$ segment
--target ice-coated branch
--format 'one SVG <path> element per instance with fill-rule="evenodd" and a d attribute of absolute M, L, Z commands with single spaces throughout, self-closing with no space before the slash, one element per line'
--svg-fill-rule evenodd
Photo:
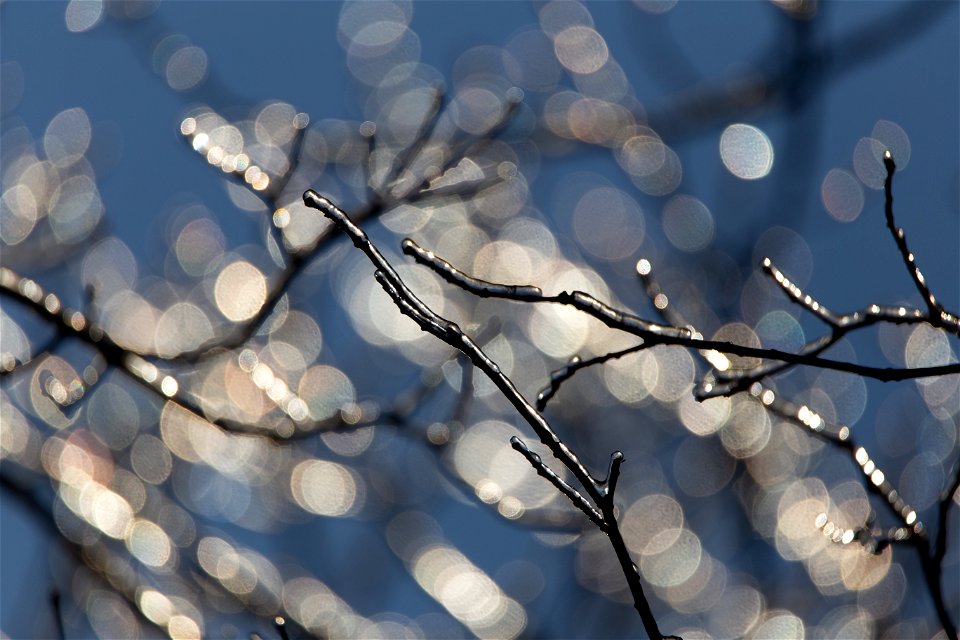
<path fill-rule="evenodd" d="M 748 389 L 753 383 L 774 374 L 792 368 L 797 363 L 780 361 L 768 361 L 747 369 L 729 369 L 720 371 L 716 370 L 693 390 L 696 399 L 703 400 L 721 396 L 729 396 Z M 840 339 L 835 333 L 821 337 L 806 344 L 797 351 L 798 355 L 814 357 L 823 352 Z M 708 360 L 716 368 L 716 360 Z"/>
<path fill-rule="evenodd" d="M 866 490 L 881 498 L 888 510 L 904 524 L 885 531 L 874 531 L 867 527 L 845 529 L 830 521 L 825 513 L 820 515 L 814 524 L 835 543 L 847 544 L 855 540 L 874 553 L 880 553 L 886 545 L 909 541 L 917 552 L 938 618 L 950 640 L 957 640 L 956 629 L 947 611 L 942 589 L 942 566 L 947 544 L 946 530 L 948 513 L 955 493 L 960 487 L 960 460 L 955 466 L 951 483 L 940 497 L 938 530 L 933 554 L 929 553 L 930 539 L 917 511 L 906 502 L 866 450 L 854 441 L 851 430 L 847 426 L 831 424 L 805 405 L 798 405 L 783 398 L 756 380 L 750 387 L 750 395 L 774 414 L 806 429 L 813 435 L 847 451 L 864 475 Z M 884 317 L 884 308 L 873 306 L 865 313 L 857 313 L 841 316 L 828 312 L 822 316 L 819 312 L 822 306 L 786 279 L 768 260 L 763 260 L 766 270 L 794 300 L 826 321 L 835 330 L 825 338 L 830 341 L 837 333 L 841 335 L 850 328 L 881 321 L 904 323 L 928 322 L 927 318 L 912 320 L 917 316 L 895 309 L 892 318 Z M 651 299 L 662 293 L 658 284 L 650 275 L 649 261 L 640 260 L 637 270 Z M 694 333 L 696 330 L 673 308 L 666 304 L 656 306 L 663 317 L 672 324 L 688 326 Z M 700 354 L 712 364 L 713 356 L 708 350 Z M 780 370 L 791 365 L 780 364 Z"/>
<path fill-rule="evenodd" d="M 453 198 L 468 199 L 493 186 L 503 183 L 505 179 L 498 174 L 470 180 L 465 180 L 448 185 L 431 188 L 427 186 L 420 190 L 405 197 L 403 203 L 408 205 L 413 204 L 422 205 L 426 202 L 436 206 L 436 201 Z"/>
<path fill-rule="evenodd" d="M 539 301 L 544 297 L 542 291 L 539 287 L 527 285 L 513 285 L 497 284 L 469 276 L 455 267 L 449 262 L 430 251 L 422 248 L 410 238 L 406 238 L 402 242 L 401 246 L 404 253 L 411 256 L 419 263 L 429 267 L 447 281 L 481 298 L 503 298 L 520 301 Z"/>
<path fill-rule="evenodd" d="M 848 426 L 831 424 L 808 406 L 794 403 L 782 397 L 772 389 L 755 379 L 749 386 L 750 396 L 757 400 L 771 412 L 792 423 L 805 428 L 814 436 L 848 451 L 866 477 L 866 489 L 881 498 L 893 514 L 916 534 L 925 536 L 925 526 L 919 521 L 917 511 L 907 503 L 863 447 L 856 444 Z M 654 295 L 661 292 L 659 286 L 650 274 L 650 267 L 648 262 L 644 268 L 638 270 L 648 294 Z M 670 321 L 685 325 L 696 331 L 677 311 L 665 305 L 660 311 Z M 804 300 L 810 297 L 801 293 L 792 295 Z M 700 354 L 710 363 L 710 354 Z M 830 313 L 830 318 L 837 319 L 841 317 Z M 803 302 L 812 306 L 813 302 Z"/>
<path fill-rule="evenodd" d="M 663 638 L 645 595 L 638 571 L 631 559 L 618 527 L 613 499 L 615 494 L 594 478 L 571 449 L 562 441 L 546 420 L 520 392 L 512 381 L 482 349 L 454 323 L 436 314 L 407 287 L 395 270 L 358 225 L 332 202 L 309 189 L 303 196 L 305 204 L 320 211 L 334 222 L 368 258 L 375 268 L 375 278 L 401 311 L 427 332 L 464 353 L 476 367 L 488 377 L 534 431 L 540 440 L 562 464 L 568 468 L 599 509 L 605 532 L 610 540 L 627 581 L 637 610 L 649 638 Z M 611 463 L 611 485 L 615 486 L 617 473 L 622 459 Z M 584 502 L 564 491 L 580 509 Z M 534 465 L 540 473 L 546 469 L 542 463 Z"/>
<path fill-rule="evenodd" d="M 765 273 L 772 278 L 785 293 L 790 301 L 797 304 L 835 329 L 839 329 L 847 323 L 843 319 L 835 314 L 810 295 L 806 293 L 777 268 L 769 257 L 765 257 L 761 262 L 761 266 Z M 850 314 L 854 316 L 859 314 Z"/>
<path fill-rule="evenodd" d="M 305 114 L 299 114 L 294 123 L 294 134 L 288 158 L 288 168 L 286 172 L 271 183 L 267 191 L 268 197 L 272 204 L 271 210 L 278 209 L 277 204 L 288 184 L 297 171 L 302 159 L 303 149 L 307 129 L 308 119 Z"/>
<path fill-rule="evenodd" d="M 273 621 L 273 626 L 280 636 L 281 640 L 290 640 L 286 625 L 287 624 L 285 618 L 279 615 L 276 615 Z"/>
<path fill-rule="evenodd" d="M 836 330 L 846 332 L 879 323 L 900 324 L 935 324 L 936 320 L 928 314 L 921 310 L 904 306 L 886 306 L 874 304 L 861 311 L 856 311 L 841 315 L 832 312 L 810 295 L 804 292 L 773 264 L 769 258 L 764 258 L 760 266 L 784 291 L 790 300 L 821 319 Z"/>
<path fill-rule="evenodd" d="M 955 314 L 947 312 L 937 300 L 929 288 L 924 277 L 917 266 L 914 255 L 909 249 L 906 242 L 904 230 L 895 224 L 893 210 L 892 180 L 897 166 L 890 151 L 886 149 L 883 160 L 887 175 L 884 183 L 886 224 L 896 243 L 906 267 L 910 275 L 929 310 L 927 321 L 932 325 L 960 335 L 960 318 Z"/>
<path fill-rule="evenodd" d="M 468 134 L 461 136 L 456 140 L 448 140 L 445 158 L 438 170 L 427 175 L 411 189 L 396 198 L 396 202 L 414 202 L 431 195 L 430 182 L 435 178 L 443 175 L 457 164 L 472 151 L 477 151 L 499 137 L 512 121 L 523 98 L 522 90 L 517 89 L 508 91 L 506 97 L 506 107 L 498 119 L 489 127 L 481 132 Z M 421 150 L 428 140 L 424 139 L 417 153 Z M 498 182 L 499 178 L 495 176 L 491 182 Z M 444 196 L 452 195 L 450 191 L 445 191 Z M 416 154 L 410 157 L 411 162 L 415 159 Z"/>
<path fill-rule="evenodd" d="M 585 499 L 581 493 L 572 487 L 556 474 L 547 464 L 543 462 L 541 456 L 530 450 L 528 446 L 517 436 L 512 436 L 510 440 L 512 448 L 525 457 L 538 474 L 546 479 L 552 484 L 591 520 L 601 531 L 606 531 L 608 527 L 601 514 Z"/>
<path fill-rule="evenodd" d="M 806 428 L 812 435 L 848 451 L 866 477 L 866 489 L 880 497 L 896 517 L 904 523 L 910 534 L 925 535 L 926 530 L 915 509 L 905 502 L 900 494 L 864 448 L 855 443 L 848 426 L 831 424 L 806 405 L 799 405 L 781 397 L 772 389 L 765 387 L 760 381 L 753 381 L 749 388 L 751 397 L 755 398 L 771 412 L 795 424 Z M 785 278 L 775 278 L 793 297 L 812 310 L 815 304 L 818 309 L 822 307 Z M 660 288 L 649 274 L 649 266 L 640 272 L 648 293 L 660 293 Z M 844 316 L 838 316 L 827 311 L 830 325 L 836 327 L 835 332 L 844 332 L 843 327 L 851 325 L 843 320 Z M 680 314 L 672 309 L 667 316 L 666 307 L 660 311 L 672 321 L 687 324 Z M 769 260 L 764 260 L 765 265 L 770 267 L 772 273 L 780 274 Z M 763 369 L 762 365 L 751 372 Z"/>
<path fill-rule="evenodd" d="M 620 474 L 620 468 L 625 459 L 623 453 L 619 451 L 615 451 L 610 458 L 606 480 L 604 482 L 604 497 L 611 496 L 615 493 Z"/>
<path fill-rule="evenodd" d="M 870 517 L 865 525 L 852 528 L 846 528 L 830 520 L 826 513 L 821 513 L 814 519 L 814 524 L 831 543 L 842 545 L 848 545 L 857 541 L 868 553 L 879 554 L 883 552 L 885 548 L 893 544 L 907 542 L 913 538 L 912 529 L 907 527 L 895 527 L 885 530 L 871 527 Z"/>
<path fill-rule="evenodd" d="M 622 350 L 605 354 L 584 360 L 577 355 L 572 356 L 564 366 L 551 372 L 549 385 L 542 389 L 538 394 L 536 404 L 538 411 L 543 411 L 563 383 L 581 369 L 606 362 L 613 359 L 617 359 L 623 356 L 643 350 L 652 345 L 642 343 Z"/>
<path fill-rule="evenodd" d="M 808 343 L 799 350 L 800 354 L 815 355 L 821 353 L 836 343 L 848 333 L 877 323 L 900 324 L 925 324 L 954 333 L 960 332 L 960 321 L 955 315 L 945 311 L 926 286 L 925 279 L 916 266 L 914 257 L 907 247 L 903 230 L 894 225 L 892 207 L 892 179 L 895 167 L 892 157 L 888 150 L 883 159 L 888 172 L 885 184 L 887 225 L 894 237 L 906 265 L 915 283 L 928 305 L 928 311 L 902 306 L 883 306 L 874 304 L 861 311 L 856 311 L 840 315 L 833 312 L 793 282 L 767 258 L 762 259 L 761 268 L 775 282 L 791 301 L 821 320 L 831 327 L 831 333 Z M 703 399 L 726 395 L 748 388 L 752 383 L 794 366 L 792 362 L 774 363 L 767 362 L 748 369 L 732 371 L 716 371 L 714 381 L 699 386 L 696 392 L 698 398 Z"/>
<path fill-rule="evenodd" d="M 600 494 L 596 482 L 574 453 L 563 443 L 547 422 L 523 396 L 513 383 L 470 337 L 463 333 L 459 326 L 437 315 L 405 285 L 393 267 L 369 239 L 364 231 L 344 212 L 311 189 L 304 193 L 304 204 L 320 211 L 334 222 L 368 258 L 375 267 L 375 277 L 405 315 L 411 318 L 424 330 L 461 351 L 491 379 L 557 458 L 566 464 L 595 500 Z"/>
<path fill-rule="evenodd" d="M 749 393 L 774 414 L 806 429 L 813 435 L 843 449 L 847 450 L 866 478 L 865 485 L 868 491 L 880 497 L 897 519 L 910 529 L 911 534 L 926 536 L 926 528 L 919 518 L 917 511 L 907 503 L 865 448 L 856 442 L 848 426 L 831 424 L 815 411 L 804 405 L 799 405 L 781 397 L 771 389 L 765 387 L 760 383 L 755 383 Z"/>
<path fill-rule="evenodd" d="M 881 368 L 825 358 L 816 355 L 816 351 L 794 353 L 781 350 L 755 347 L 722 341 L 704 339 L 690 329 L 650 322 L 628 312 L 616 309 L 581 291 L 564 292 L 551 296 L 545 295 L 538 287 L 527 285 L 509 285 L 489 282 L 469 276 L 432 252 L 424 249 L 410 238 L 403 241 L 403 250 L 421 264 L 429 267 L 450 283 L 481 297 L 500 298 L 523 302 L 564 304 L 575 308 L 599 320 L 609 327 L 641 338 L 651 345 L 660 344 L 681 346 L 703 350 L 713 350 L 723 353 L 778 361 L 846 372 L 883 381 L 895 381 L 960 373 L 960 363 L 939 366 L 912 368 Z"/>
<path fill-rule="evenodd" d="M 865 485 L 868 491 L 882 498 L 885 505 L 904 524 L 886 531 L 875 532 L 866 528 L 851 530 L 824 530 L 829 535 L 837 534 L 840 542 L 860 541 L 868 550 L 878 553 L 888 544 L 910 541 L 918 554 L 929 591 L 940 622 L 949 638 L 957 640 L 956 629 L 947 611 L 941 585 L 943 560 L 946 553 L 947 537 L 947 518 L 953 495 L 960 486 L 960 475 L 955 468 L 952 483 L 944 492 L 939 503 L 939 519 L 934 551 L 930 552 L 930 537 L 916 510 L 906 502 L 864 447 L 854 442 L 849 427 L 829 424 L 819 415 L 804 405 L 800 406 L 779 398 L 771 389 L 764 389 L 760 383 L 755 383 L 750 393 L 774 413 L 796 424 L 808 427 L 811 433 L 847 450 L 865 476 Z M 822 528 L 828 524 L 825 520 L 816 524 Z"/>

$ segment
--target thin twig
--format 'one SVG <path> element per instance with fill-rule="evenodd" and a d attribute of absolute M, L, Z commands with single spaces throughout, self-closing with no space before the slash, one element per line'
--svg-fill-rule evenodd
<path fill-rule="evenodd" d="M 808 343 L 800 349 L 800 353 L 814 356 L 826 350 L 852 331 L 878 323 L 901 324 L 925 324 L 960 336 L 960 318 L 944 309 L 929 289 L 925 279 L 916 264 L 915 257 L 907 246 L 903 229 L 896 226 L 893 217 L 892 181 L 896 166 L 891 153 L 888 149 L 884 155 L 884 163 L 887 173 L 885 184 L 885 217 L 887 226 L 893 236 L 905 265 L 927 306 L 927 312 L 904 306 L 883 306 L 874 304 L 861 311 L 856 311 L 841 315 L 832 312 L 824 305 L 793 282 L 766 257 L 761 264 L 765 273 L 772 278 L 790 300 L 827 324 L 831 329 L 831 333 Z M 751 384 L 773 374 L 792 368 L 793 362 L 772 363 L 768 362 L 748 369 L 733 371 L 717 371 L 713 380 L 697 387 L 697 398 L 702 399 L 727 395 L 747 389 Z"/>
<path fill-rule="evenodd" d="M 280 636 L 281 640 L 290 640 L 289 637 L 286 626 L 286 621 L 283 617 L 278 615 L 274 619 L 273 623 L 275 628 Z"/>
<path fill-rule="evenodd" d="M 463 159 L 472 151 L 477 151 L 485 146 L 490 144 L 502 134 L 512 121 L 522 100 L 522 92 L 508 93 L 506 108 L 497 121 L 485 130 L 479 133 L 464 136 L 458 141 L 449 141 L 450 150 L 436 175 L 425 176 L 421 182 L 401 197 L 404 202 L 415 194 L 429 190 L 429 183 L 435 178 L 443 175 Z"/>
<path fill-rule="evenodd" d="M 420 328 L 461 351 L 492 381 L 559 461 L 570 470 L 600 509 L 606 532 L 615 550 L 646 632 L 651 638 L 658 639 L 663 637 L 644 593 L 638 572 L 630 557 L 618 528 L 613 503 L 613 492 L 604 490 L 603 484 L 595 480 L 576 455 L 559 437 L 542 415 L 522 395 L 511 380 L 481 348 L 454 323 L 438 315 L 417 297 L 403 282 L 391 264 L 384 257 L 359 226 L 354 223 L 346 213 L 311 189 L 303 195 L 305 204 L 320 211 L 349 236 L 355 246 L 364 253 L 375 267 L 375 277 L 400 310 L 418 324 Z M 574 499 L 574 504 L 580 508 L 580 502 Z"/>
<path fill-rule="evenodd" d="M 64 626 L 62 606 L 62 598 L 59 589 L 53 589 L 50 594 L 51 606 L 56 624 L 59 640 L 66 640 L 65 626 Z"/>
<path fill-rule="evenodd" d="M 892 182 L 896 167 L 891 151 L 886 150 L 883 159 L 887 174 L 884 182 L 885 202 L 885 217 L 887 226 L 895 241 L 909 273 L 929 310 L 928 322 L 932 325 L 960 335 L 960 318 L 955 314 L 947 312 L 937 300 L 928 287 L 925 279 L 916 263 L 914 254 L 908 248 L 903 229 L 896 226 L 894 219 L 893 208 Z"/>
<path fill-rule="evenodd" d="M 616 309 L 581 291 L 563 291 L 553 296 L 545 295 L 539 287 L 528 285 L 510 285 L 488 282 L 469 276 L 432 252 L 424 249 L 408 238 L 403 241 L 403 251 L 434 271 L 449 282 L 480 297 L 499 298 L 522 302 L 563 304 L 573 307 L 599 320 L 609 327 L 641 338 L 651 344 L 674 345 L 737 355 L 760 358 L 847 372 L 884 381 L 895 381 L 960 373 L 960 363 L 929 367 L 907 368 L 874 367 L 820 357 L 812 353 L 795 353 L 706 339 L 688 329 L 650 322 L 628 312 Z"/>
<path fill-rule="evenodd" d="M 581 493 L 572 487 L 556 474 L 547 464 L 542 461 L 541 456 L 530 450 L 528 446 L 517 436 L 512 436 L 510 442 L 513 449 L 521 453 L 534 468 L 538 474 L 546 479 L 552 484 L 591 520 L 602 531 L 607 532 L 608 526 L 602 515 L 585 499 Z"/>
<path fill-rule="evenodd" d="M 906 525 L 878 532 L 865 527 L 844 529 L 830 522 L 823 513 L 816 524 L 835 542 L 846 543 L 856 540 L 877 554 L 890 544 L 910 541 L 917 551 L 928 589 L 940 622 L 950 640 L 957 640 L 957 633 L 945 605 L 941 584 L 943 559 L 946 553 L 947 518 L 953 494 L 960 488 L 960 460 L 956 465 L 951 483 L 940 497 L 938 531 L 932 556 L 929 551 L 929 535 L 916 510 L 907 503 L 870 456 L 865 448 L 856 444 L 848 427 L 829 423 L 805 405 L 798 405 L 780 397 L 757 380 L 750 386 L 750 395 L 780 417 L 808 429 L 811 434 L 849 452 L 866 477 L 865 485 L 868 491 L 880 497 L 889 510 Z M 918 311 L 912 314 L 891 307 L 892 317 L 884 317 L 884 309 L 874 305 L 864 313 L 857 312 L 843 316 L 833 314 L 787 279 L 766 259 L 763 265 L 790 297 L 834 328 L 834 334 L 879 321 L 898 323 L 930 322 L 928 317 L 912 320 L 923 314 Z M 650 297 L 660 293 L 660 288 L 650 275 L 650 266 L 648 262 L 638 272 Z M 663 306 L 659 311 L 669 322 L 694 329 L 673 307 Z M 701 351 L 701 355 L 709 361 L 708 354 Z"/>
<path fill-rule="evenodd" d="M 771 389 L 765 388 L 759 383 L 755 383 L 750 394 L 773 413 L 801 427 L 806 427 L 807 432 L 838 447 L 847 450 L 866 478 L 866 489 L 881 498 L 894 515 L 910 529 L 912 535 L 926 536 L 926 527 L 919 519 L 919 515 L 915 509 L 905 501 L 900 493 L 872 458 L 866 448 L 856 442 L 849 427 L 830 423 L 817 413 L 805 405 L 798 405 L 781 397 Z"/>
<path fill-rule="evenodd" d="M 577 371 L 594 365 L 601 364 L 613 359 L 617 359 L 626 355 L 644 350 L 652 345 L 648 343 L 642 343 L 622 350 L 605 354 L 584 360 L 577 355 L 572 356 L 564 366 L 551 372 L 549 385 L 541 390 L 538 394 L 536 404 L 537 410 L 542 412 L 564 382 L 573 376 Z"/>
<path fill-rule="evenodd" d="M 138 354 L 153 360 L 192 364 L 219 353 L 245 344 L 262 328 L 282 298 L 306 268 L 331 244 L 335 237 L 335 227 L 322 231 L 311 246 L 295 251 L 288 249 L 289 262 L 275 278 L 259 311 L 252 318 L 230 330 L 227 334 L 193 349 L 169 356 L 152 353 Z M 499 175 L 475 181 L 464 181 L 448 187 L 430 189 L 431 177 L 424 177 L 419 184 L 396 198 L 386 193 L 389 185 L 385 182 L 383 189 L 376 189 L 367 182 L 372 196 L 366 206 L 354 213 L 354 219 L 361 223 L 379 217 L 401 205 L 456 196 L 469 197 L 501 181 Z M 503 132 L 512 120 L 522 96 L 516 93 L 508 95 L 507 107 L 499 120 L 485 131 L 468 136 L 455 145 L 451 144 L 452 150 L 439 172 L 440 176 L 465 157 L 468 152 L 492 141 Z M 418 156 L 433 134 L 443 102 L 443 92 L 437 88 L 434 102 L 411 145 L 395 158 L 397 171 L 401 172 Z M 279 207 L 279 193 L 259 191 L 250 187 L 242 172 L 230 172 L 229 176 L 255 194 L 272 212 Z M 375 124 L 368 128 L 368 156 L 375 139 Z M 301 139 L 294 146 L 297 161 L 302 156 Z M 297 165 L 293 165 L 285 176 L 287 181 Z M 189 143 L 195 135 L 191 133 L 185 136 Z M 369 177 L 371 168 L 368 161 L 366 168 Z"/>
<path fill-rule="evenodd" d="M 271 211 L 276 210 L 278 204 L 283 192 L 298 169 L 302 158 L 303 148 L 307 130 L 307 125 L 306 121 L 301 123 L 295 120 L 294 125 L 295 130 L 288 158 L 288 169 L 268 186 L 267 194 L 272 204 Z M 306 114 L 296 114 L 299 116 L 306 116 Z"/>

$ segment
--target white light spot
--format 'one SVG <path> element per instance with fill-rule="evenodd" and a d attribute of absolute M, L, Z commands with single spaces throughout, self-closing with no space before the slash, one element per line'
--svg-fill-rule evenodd
<path fill-rule="evenodd" d="M 178 390 L 178 383 L 173 377 L 169 376 L 165 376 L 161 383 L 161 390 L 166 396 L 171 397 L 175 396 Z"/>
<path fill-rule="evenodd" d="M 720 143 L 720 151 L 721 159 L 726 168 L 736 177 L 747 180 L 752 180 L 762 178 L 769 174 L 772 168 L 774 159 L 774 150 L 770 140 L 764 132 L 754 126 L 743 124 L 734 124 L 727 127 L 721 136 Z"/>
<path fill-rule="evenodd" d="M 205 79 L 207 71 L 207 56 L 202 48 L 195 46 L 184 46 L 173 53 L 167 62 L 165 70 L 165 80 L 171 88 L 178 91 L 184 91 L 194 88 Z"/>
<path fill-rule="evenodd" d="M 103 15 L 103 4 L 102 0 L 71 0 L 67 6 L 65 13 L 65 20 L 68 31 L 76 33 L 87 31 L 91 29 L 99 23 Z"/>
<path fill-rule="evenodd" d="M 214 289 L 216 304 L 221 313 L 229 320 L 236 322 L 244 321 L 256 315 L 266 300 L 266 281 L 260 270 L 248 262 L 239 260 L 229 265 L 218 275 Z"/>

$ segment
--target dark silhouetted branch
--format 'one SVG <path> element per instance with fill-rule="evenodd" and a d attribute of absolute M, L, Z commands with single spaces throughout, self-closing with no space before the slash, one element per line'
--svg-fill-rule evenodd
<path fill-rule="evenodd" d="M 449 282 L 480 297 L 499 298 L 522 302 L 565 304 L 575 308 L 599 320 L 609 327 L 641 338 L 651 345 L 660 344 L 681 346 L 742 356 L 753 357 L 846 372 L 883 381 L 893 381 L 960 373 L 960 363 L 939 366 L 911 368 L 882 368 L 818 357 L 814 348 L 808 352 L 793 353 L 775 349 L 758 348 L 722 341 L 704 339 L 688 329 L 650 322 L 628 312 L 616 309 L 581 291 L 563 291 L 553 296 L 544 295 L 538 287 L 527 285 L 509 285 L 484 281 L 467 275 L 443 259 L 424 249 L 408 238 L 403 243 L 403 250 Z M 734 389 L 722 395 L 728 395 L 740 389 Z M 713 388 L 704 388 L 708 394 Z"/>
<path fill-rule="evenodd" d="M 512 448 L 523 455 L 540 476 L 544 477 L 579 509 L 598 527 L 603 531 L 607 532 L 608 526 L 601 514 L 589 504 L 582 494 L 568 484 L 561 478 L 543 461 L 539 455 L 531 451 L 525 443 L 517 436 L 512 436 L 510 440 Z"/>
<path fill-rule="evenodd" d="M 427 332 L 464 353 L 474 365 L 486 374 L 557 459 L 569 469 L 599 508 L 607 533 L 630 588 L 634 603 L 646 631 L 651 638 L 663 638 L 644 593 L 639 574 L 630 557 L 617 525 L 612 492 L 604 490 L 603 484 L 595 480 L 576 455 L 559 437 L 542 415 L 529 403 L 494 361 L 489 358 L 477 344 L 454 323 L 436 314 L 405 285 L 394 268 L 369 239 L 366 234 L 346 213 L 312 190 L 308 190 L 303 197 L 306 205 L 318 210 L 334 222 L 368 258 L 375 268 L 375 278 L 401 311 Z M 528 457 L 540 473 L 545 471 L 545 466 Z M 564 492 L 580 509 L 582 503 L 569 493 Z"/>
<path fill-rule="evenodd" d="M 942 591 L 942 566 L 947 544 L 947 520 L 954 493 L 960 488 L 960 460 L 955 466 L 950 486 L 940 495 L 938 528 L 933 555 L 929 550 L 930 539 L 926 528 L 915 509 L 906 502 L 864 447 L 856 443 L 849 427 L 830 423 L 808 407 L 784 399 L 758 381 L 750 385 L 750 395 L 776 415 L 804 428 L 812 435 L 847 451 L 864 474 L 866 490 L 877 496 L 903 525 L 884 530 L 875 530 L 870 525 L 849 529 L 836 524 L 823 512 L 814 524 L 834 543 L 848 544 L 856 540 L 870 552 L 879 553 L 891 544 L 910 542 L 918 553 L 925 580 L 940 622 L 950 640 L 957 640 L 956 629 L 948 614 Z M 894 308 L 883 309 L 875 305 L 864 313 L 858 312 L 841 316 L 831 313 L 788 280 L 765 259 L 764 266 L 790 297 L 834 328 L 834 334 L 881 321 L 903 324 L 920 322 L 929 323 L 929 318 L 920 312 L 906 313 Z M 651 299 L 662 290 L 650 274 L 650 265 L 647 261 L 638 272 Z M 669 322 L 695 329 L 672 306 L 664 305 L 658 310 Z M 707 354 L 700 352 L 708 362 Z"/>
<path fill-rule="evenodd" d="M 641 351 L 651 346 L 647 343 L 643 343 L 619 351 L 605 354 L 584 360 L 576 355 L 570 358 L 566 365 L 550 373 L 550 384 L 538 393 L 536 405 L 538 411 L 543 411 L 549 401 L 556 393 L 564 382 L 570 378 L 578 371 L 584 368 L 603 363 L 633 353 Z"/>
<path fill-rule="evenodd" d="M 827 324 L 832 332 L 808 343 L 801 348 L 799 353 L 814 356 L 827 350 L 850 332 L 878 323 L 899 324 L 926 324 L 954 334 L 960 334 L 960 320 L 956 315 L 946 311 L 930 291 L 922 274 L 916 264 L 914 254 L 908 250 L 903 229 L 896 227 L 893 217 L 892 181 L 895 170 L 895 164 L 890 151 L 885 151 L 884 162 L 887 173 L 885 184 L 885 214 L 887 226 L 896 242 L 902 258 L 917 288 L 928 307 L 927 311 L 901 306 L 884 306 L 873 304 L 863 310 L 840 315 L 833 312 L 794 283 L 767 258 L 763 259 L 761 265 L 765 273 L 772 278 L 790 300 Z M 767 362 L 752 368 L 732 371 L 715 371 L 713 379 L 697 388 L 697 397 L 701 399 L 726 395 L 747 389 L 751 384 L 773 374 L 787 370 L 795 364 L 790 362 L 773 363 Z"/>
<path fill-rule="evenodd" d="M 281 639 L 282 640 L 290 640 L 287 630 L 286 625 L 286 621 L 283 617 L 278 615 L 274 619 L 274 627 L 277 631 Z"/>
<path fill-rule="evenodd" d="M 883 161 L 887 173 L 884 184 L 885 202 L 885 216 L 887 227 L 892 234 L 909 273 L 928 308 L 929 313 L 926 320 L 932 325 L 960 335 L 960 318 L 955 314 L 947 312 L 937 300 L 930 290 L 925 279 L 916 263 L 914 254 L 908 248 L 903 229 L 895 225 L 893 207 L 892 182 L 896 167 L 891 151 L 885 150 Z"/>

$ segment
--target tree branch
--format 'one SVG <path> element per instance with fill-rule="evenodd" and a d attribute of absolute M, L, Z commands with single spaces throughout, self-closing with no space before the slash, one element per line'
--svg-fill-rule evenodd
<path fill-rule="evenodd" d="M 559 437 L 542 415 L 526 400 L 513 383 L 492 359 L 454 323 L 436 314 L 405 285 L 395 270 L 361 229 L 338 207 L 312 190 L 308 190 L 303 196 L 305 204 L 320 211 L 349 236 L 355 246 L 364 253 L 375 267 L 375 277 L 401 311 L 417 323 L 420 328 L 461 351 L 491 380 L 557 459 L 571 471 L 600 509 L 606 532 L 615 550 L 646 632 L 652 638 L 663 638 L 644 593 L 637 569 L 631 559 L 618 529 L 613 504 L 613 493 L 605 490 L 583 465 L 577 456 Z M 568 493 L 564 492 L 580 509 L 582 504 Z M 537 468 L 540 473 L 547 468 L 542 463 Z"/>
<path fill-rule="evenodd" d="M 896 166 L 890 150 L 886 150 L 883 159 L 887 174 L 884 182 L 885 204 L 885 217 L 887 226 L 895 241 L 905 265 L 916 287 L 928 308 L 928 322 L 932 325 L 946 330 L 960 336 L 960 318 L 955 314 L 947 312 L 937 300 L 928 287 L 925 279 L 916 263 L 914 254 L 908 248 L 903 229 L 896 226 L 894 219 L 893 208 L 892 182 Z"/>
<path fill-rule="evenodd" d="M 599 320 L 609 327 L 641 338 L 651 345 L 660 344 L 681 346 L 703 350 L 714 350 L 722 353 L 759 358 L 846 372 L 883 381 L 895 381 L 960 373 L 960 363 L 939 366 L 912 368 L 880 368 L 824 358 L 815 355 L 816 351 L 795 353 L 774 349 L 759 348 L 722 341 L 706 340 L 688 329 L 650 322 L 628 312 L 616 309 L 581 291 L 563 291 L 553 296 L 544 295 L 538 287 L 527 285 L 510 285 L 488 282 L 469 276 L 432 252 L 425 250 L 408 238 L 403 241 L 403 251 L 412 256 L 419 263 L 429 267 L 449 282 L 480 297 L 505 299 L 522 302 L 565 304 L 575 308 Z M 704 389 L 708 394 L 712 389 Z"/>

